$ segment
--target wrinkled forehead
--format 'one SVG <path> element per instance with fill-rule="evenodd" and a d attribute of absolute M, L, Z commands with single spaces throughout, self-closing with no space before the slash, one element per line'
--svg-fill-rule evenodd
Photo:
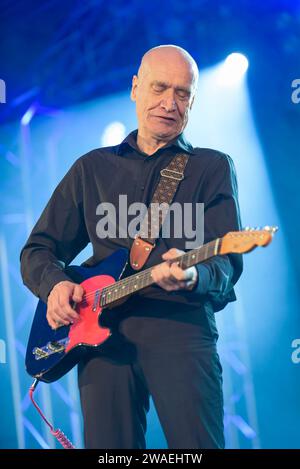
<path fill-rule="evenodd" d="M 148 81 L 153 81 L 171 83 L 188 87 L 193 86 L 196 79 L 192 65 L 188 62 L 180 58 L 164 57 L 158 56 L 160 57 L 151 58 L 143 63 L 141 65 L 139 73 Z"/>

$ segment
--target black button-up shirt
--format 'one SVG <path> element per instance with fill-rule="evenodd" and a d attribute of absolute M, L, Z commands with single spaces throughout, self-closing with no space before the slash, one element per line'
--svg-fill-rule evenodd
<path fill-rule="evenodd" d="M 130 248 L 132 241 L 129 237 L 109 237 L 101 239 L 97 235 L 96 228 L 100 218 L 96 210 L 99 203 L 108 202 L 116 209 L 117 219 L 126 215 L 119 212 L 119 194 L 127 195 L 127 205 L 136 202 L 144 202 L 148 207 L 160 177 L 160 170 L 167 166 L 176 153 L 185 152 L 190 156 L 186 166 L 184 179 L 180 184 L 173 201 L 181 204 L 189 202 L 193 204 L 204 203 L 204 243 L 208 242 L 229 232 L 240 229 L 240 224 L 235 171 L 231 158 L 227 155 L 211 149 L 195 148 L 186 140 L 182 134 L 152 155 L 147 155 L 138 148 L 136 141 L 137 131 L 133 131 L 120 145 L 93 150 L 78 159 L 58 185 L 28 239 L 21 253 L 21 269 L 24 282 L 32 292 L 46 302 L 49 293 L 55 284 L 63 280 L 70 280 L 63 269 L 64 265 L 68 265 L 88 243 L 92 242 L 93 256 L 84 264 L 94 265 L 119 248 L 124 247 Z M 242 272 L 242 258 L 239 254 L 228 256 L 216 256 L 197 266 L 199 281 L 194 291 L 184 291 L 168 292 L 156 285 L 139 293 L 139 299 L 146 308 L 149 299 L 154 299 L 159 310 L 164 310 L 164 305 L 171 304 L 173 310 L 183 310 L 187 307 L 194 310 L 220 310 L 230 301 L 235 301 L 233 286 Z M 169 239 L 160 237 L 144 268 L 160 263 L 162 254 L 172 247 L 185 250 L 185 234 L 180 238 L 174 237 L 171 230 Z"/>

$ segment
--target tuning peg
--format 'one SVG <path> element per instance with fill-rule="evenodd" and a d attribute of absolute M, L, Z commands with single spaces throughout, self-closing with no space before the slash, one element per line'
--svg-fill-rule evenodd
<path fill-rule="evenodd" d="M 266 226 L 265 225 L 264 230 L 274 233 L 277 231 L 278 231 L 278 227 L 276 226 Z"/>

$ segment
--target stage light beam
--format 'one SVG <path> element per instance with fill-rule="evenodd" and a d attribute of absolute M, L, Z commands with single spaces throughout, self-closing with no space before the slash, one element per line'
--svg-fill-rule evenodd
<path fill-rule="evenodd" d="M 24 127 L 25 126 L 29 125 L 30 122 L 35 114 L 36 114 L 38 107 L 36 104 L 32 104 L 25 113 L 21 119 L 21 123 Z"/>
<path fill-rule="evenodd" d="M 237 84 L 241 81 L 245 74 L 248 68 L 249 64 L 247 57 L 240 53 L 231 53 L 225 60 L 221 68 L 220 73 L 220 84 L 229 86 Z"/>
<path fill-rule="evenodd" d="M 116 121 L 114 121 L 107 125 L 104 130 L 101 139 L 101 145 L 104 146 L 109 146 L 118 144 L 125 138 L 126 134 L 126 129 L 123 123 Z"/>

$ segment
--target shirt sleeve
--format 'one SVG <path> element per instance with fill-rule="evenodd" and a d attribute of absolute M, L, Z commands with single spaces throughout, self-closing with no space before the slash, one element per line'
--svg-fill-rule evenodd
<path fill-rule="evenodd" d="M 37 222 L 20 254 L 21 266 L 21 274 L 25 285 L 37 296 L 47 303 L 47 297 L 54 285 L 63 280 L 71 280 L 63 270 L 89 242 L 89 238 L 84 219 L 81 169 L 79 160 L 77 160 L 56 188 L 42 214 Z"/>
<path fill-rule="evenodd" d="M 241 225 L 236 174 L 233 160 L 227 155 L 223 155 L 208 167 L 206 177 L 207 183 L 202 195 L 204 202 L 204 243 L 224 236 L 227 232 L 241 230 Z M 188 292 L 189 296 L 188 301 L 197 303 L 206 297 L 212 304 L 214 311 L 218 311 L 224 308 L 228 302 L 235 301 L 236 297 L 233 288 L 242 273 L 243 267 L 242 255 L 238 254 L 231 254 L 229 255 L 215 256 L 201 263 L 196 266 L 198 273 L 198 280 L 196 285 L 192 291 Z"/>

